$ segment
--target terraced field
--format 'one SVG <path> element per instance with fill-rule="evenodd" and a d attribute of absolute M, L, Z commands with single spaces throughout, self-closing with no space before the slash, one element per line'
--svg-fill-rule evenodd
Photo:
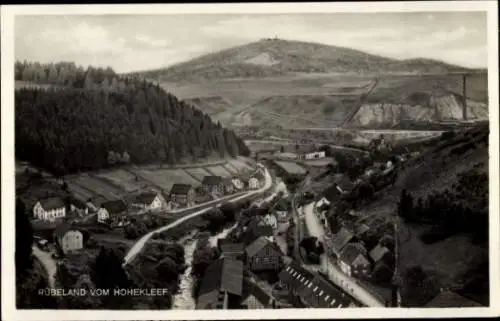
<path fill-rule="evenodd" d="M 110 172 L 97 174 L 97 176 L 103 179 L 108 180 L 117 185 L 121 187 L 124 191 L 129 192 L 133 192 L 138 190 L 144 187 L 144 182 L 140 182 L 135 180 L 136 176 L 131 173 L 121 169 L 117 169 L 119 170 L 114 170 Z"/>
<path fill-rule="evenodd" d="M 97 195 L 96 193 L 87 189 L 82 187 L 75 183 L 70 181 L 67 181 L 68 188 L 73 195 L 77 198 L 83 201 L 85 201 Z"/>
<path fill-rule="evenodd" d="M 95 193 L 95 194 L 100 195 L 109 200 L 115 199 L 119 199 L 124 193 L 124 191 L 116 188 L 109 184 L 107 184 L 103 181 L 92 177 L 86 174 L 73 178 L 74 183 L 86 189 Z"/>
<path fill-rule="evenodd" d="M 160 188 L 165 191 L 168 192 L 174 184 L 179 183 L 190 184 L 194 186 L 199 186 L 201 183 L 190 176 L 188 173 L 181 169 L 175 170 L 155 170 L 135 169 L 131 170 L 143 179 L 152 183 Z"/>
<path fill-rule="evenodd" d="M 235 167 L 239 170 L 241 171 L 242 170 L 247 171 L 252 169 L 252 166 L 251 166 L 245 162 L 240 159 L 232 159 L 227 162 L 229 163 Z"/>
<path fill-rule="evenodd" d="M 214 175 L 215 175 L 227 178 L 232 176 L 232 174 L 222 166 L 218 165 L 220 166 L 213 166 L 205 167 L 205 169 L 209 171 Z"/>
<path fill-rule="evenodd" d="M 193 176 L 196 177 L 197 180 L 202 181 L 204 177 L 208 175 L 213 175 L 205 169 L 203 168 L 189 168 L 184 170 Z"/>
<path fill-rule="evenodd" d="M 238 168 L 237 168 L 229 162 L 224 165 L 224 168 L 234 175 L 238 174 L 239 171 Z"/>

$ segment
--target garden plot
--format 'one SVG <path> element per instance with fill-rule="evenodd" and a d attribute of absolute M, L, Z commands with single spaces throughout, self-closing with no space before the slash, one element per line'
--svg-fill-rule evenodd
<path fill-rule="evenodd" d="M 143 187 L 140 181 L 136 181 L 136 177 L 130 173 L 124 170 L 120 169 L 116 170 L 110 172 L 97 174 L 98 177 L 108 180 L 117 185 L 127 192 L 133 192 L 138 190 Z"/>
<path fill-rule="evenodd" d="M 223 177 L 231 177 L 232 175 L 231 173 L 222 166 L 220 165 L 216 166 L 212 166 L 206 167 L 204 168 L 209 171 L 215 175 Z"/>
<path fill-rule="evenodd" d="M 196 177 L 197 180 L 202 181 L 205 176 L 213 175 L 204 168 L 188 168 L 184 170 L 193 176 Z"/>
<path fill-rule="evenodd" d="M 193 186 L 199 186 L 201 183 L 193 178 L 187 173 L 183 169 L 169 170 L 154 170 L 136 169 L 132 171 L 144 179 L 150 182 L 164 190 L 166 192 L 170 191 L 170 190 L 173 185 L 178 183 L 183 184 L 189 184 Z"/>

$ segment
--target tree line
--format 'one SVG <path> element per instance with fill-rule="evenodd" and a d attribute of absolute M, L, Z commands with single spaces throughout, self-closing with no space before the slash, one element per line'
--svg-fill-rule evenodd
<path fill-rule="evenodd" d="M 41 82 L 47 80 L 32 70 L 40 69 L 38 73 L 45 75 L 57 74 L 56 82 L 65 84 L 65 88 L 24 88 L 17 90 L 15 95 L 16 157 L 59 175 L 88 170 L 93 170 L 128 163 L 138 164 L 159 162 L 173 165 L 177 163 L 190 162 L 211 156 L 224 157 L 250 154 L 244 143 L 234 132 L 214 123 L 210 117 L 166 92 L 157 85 L 135 78 L 120 78 L 110 69 L 88 68 L 85 72 L 71 64 L 52 64 L 48 66 L 49 72 L 41 71 L 47 69 L 46 65 L 22 64 L 24 68 L 16 67 L 16 76 Z M 108 84 L 115 87 L 110 90 Z"/>

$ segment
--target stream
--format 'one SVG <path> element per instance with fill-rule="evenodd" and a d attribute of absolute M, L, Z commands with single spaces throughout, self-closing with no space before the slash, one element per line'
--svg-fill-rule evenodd
<path fill-rule="evenodd" d="M 174 297 L 172 309 L 177 310 L 194 310 L 196 305 L 195 300 L 192 295 L 193 278 L 191 274 L 191 266 L 193 258 L 193 254 L 197 243 L 197 239 L 192 237 L 195 235 L 191 235 L 191 237 L 183 242 L 185 254 L 185 263 L 187 267 L 183 274 L 182 274 L 180 278 L 179 291 Z M 218 239 L 224 238 L 235 228 L 237 224 L 235 222 L 232 226 L 225 229 L 219 233 L 209 238 L 210 246 L 217 246 Z"/>
<path fill-rule="evenodd" d="M 194 231 L 179 241 L 184 246 L 185 256 L 185 263 L 187 267 L 183 274 L 181 275 L 178 293 L 174 296 L 172 308 L 174 310 L 194 310 L 196 305 L 195 300 L 192 295 L 192 289 L 194 280 L 191 274 L 191 266 L 193 258 L 193 254 L 196 247 L 197 241 L 196 235 L 197 231 Z M 259 205 L 263 203 L 271 200 L 281 191 L 286 197 L 288 194 L 287 186 L 282 182 L 281 182 L 275 186 L 273 193 L 269 196 L 254 203 Z M 209 238 L 210 246 L 217 246 L 217 241 L 222 238 L 224 238 L 237 226 L 237 222 L 219 233 Z"/>

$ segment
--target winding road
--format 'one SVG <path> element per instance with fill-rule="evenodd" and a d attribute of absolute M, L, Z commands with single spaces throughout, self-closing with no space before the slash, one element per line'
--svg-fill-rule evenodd
<path fill-rule="evenodd" d="M 152 231 L 148 233 L 139 239 L 132 247 L 125 256 L 123 266 L 129 264 L 143 249 L 146 243 L 152 238 L 154 234 L 163 232 L 175 227 L 188 220 L 201 215 L 206 212 L 213 208 L 213 206 L 210 206 L 185 216 L 167 225 Z M 231 199 L 226 202 L 236 202 L 249 197 L 255 195 L 262 193 L 266 191 L 272 187 L 272 178 L 268 170 L 264 166 L 260 165 L 264 169 L 265 173 L 265 182 L 264 186 L 257 190 L 250 191 L 245 194 Z M 220 207 L 221 203 L 220 202 L 214 206 Z"/>
<path fill-rule="evenodd" d="M 55 281 L 55 277 L 57 270 L 57 264 L 55 260 L 51 257 L 51 252 L 47 252 L 40 250 L 36 245 L 32 246 L 33 254 L 41 263 L 44 267 L 47 273 L 47 277 L 49 284 L 50 288 L 54 288 Z"/>

